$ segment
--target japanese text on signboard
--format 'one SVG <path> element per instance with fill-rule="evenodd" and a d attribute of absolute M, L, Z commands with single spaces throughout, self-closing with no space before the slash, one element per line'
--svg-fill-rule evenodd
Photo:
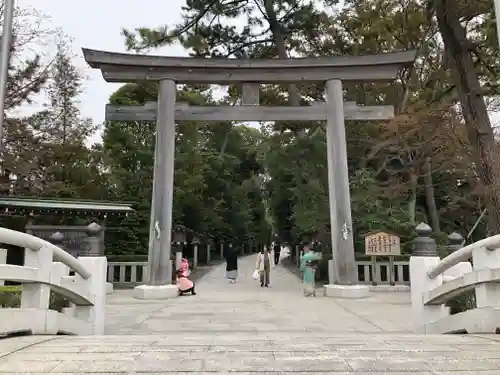
<path fill-rule="evenodd" d="M 400 238 L 395 235 L 383 232 L 379 232 L 377 233 L 371 234 L 365 237 L 365 254 L 371 256 L 395 256 L 401 254 L 400 243 Z"/>

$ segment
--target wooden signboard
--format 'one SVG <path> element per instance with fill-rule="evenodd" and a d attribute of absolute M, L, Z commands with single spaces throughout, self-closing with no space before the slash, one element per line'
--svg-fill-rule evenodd
<path fill-rule="evenodd" d="M 382 232 L 377 232 L 366 235 L 365 240 L 365 254 L 369 256 L 396 256 L 401 255 L 400 241 L 400 237 L 391 233 L 384 232 L 380 231 Z"/>
<path fill-rule="evenodd" d="M 389 257 L 388 273 L 389 283 L 391 285 L 395 285 L 394 268 L 394 256 L 401 255 L 400 241 L 400 237 L 394 234 L 380 231 L 381 232 L 374 232 L 370 233 L 365 236 L 365 254 L 371 257 L 372 264 L 371 267 L 371 277 L 372 285 L 376 285 L 381 282 L 381 275 L 377 266 L 377 256 L 385 256 Z"/>

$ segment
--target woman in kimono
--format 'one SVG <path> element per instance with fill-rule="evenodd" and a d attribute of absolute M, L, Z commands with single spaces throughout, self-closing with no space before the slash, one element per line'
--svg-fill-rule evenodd
<path fill-rule="evenodd" d="M 232 246 L 230 245 L 229 245 L 224 254 L 226 262 L 226 276 L 230 283 L 235 283 L 238 275 L 238 266 L 237 255 Z"/>
<path fill-rule="evenodd" d="M 322 256 L 322 254 L 312 250 L 309 244 L 304 247 L 304 252 L 300 259 L 300 270 L 304 273 L 303 278 L 303 289 L 305 297 L 312 296 L 316 296 L 315 289 L 315 275 L 318 264 Z"/>
<path fill-rule="evenodd" d="M 178 270 L 177 271 L 177 280 L 178 296 L 182 296 L 188 293 L 191 293 L 192 295 L 196 295 L 195 288 L 195 284 L 193 281 L 189 280 L 185 273 L 180 269 Z"/>
<path fill-rule="evenodd" d="M 180 270 L 183 276 L 188 277 L 190 273 L 189 268 L 189 263 L 188 259 L 184 258 L 183 257 L 181 262 L 180 269 Z"/>

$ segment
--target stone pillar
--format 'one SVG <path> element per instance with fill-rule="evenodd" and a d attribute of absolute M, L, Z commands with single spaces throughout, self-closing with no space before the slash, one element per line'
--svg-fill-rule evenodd
<path fill-rule="evenodd" d="M 469 261 L 465 261 L 457 264 L 444 271 L 443 276 L 443 282 L 448 282 L 454 279 L 472 271 L 472 265 Z M 456 251 L 462 248 L 463 241 L 463 237 L 457 232 L 452 232 L 448 237 L 448 254 L 451 254 Z"/>
<path fill-rule="evenodd" d="M 63 245 L 64 237 L 63 233 L 59 232 L 55 232 L 49 237 L 49 241 L 56 246 L 64 250 L 66 250 Z"/>
<path fill-rule="evenodd" d="M 2 264 L 6 264 L 7 260 L 7 253 L 8 253 L 7 249 L 0 248 L 0 265 Z M 0 286 L 3 286 L 4 284 L 4 280 L 0 280 Z"/>
<path fill-rule="evenodd" d="M 86 231 L 88 236 L 87 238 L 87 242 L 89 246 L 89 252 L 88 256 L 92 257 L 96 257 L 101 255 L 102 251 L 101 252 L 102 244 L 100 233 L 102 229 L 100 225 L 95 222 L 93 222 L 87 226 Z"/>
<path fill-rule="evenodd" d="M 175 268 L 176 270 L 180 269 L 182 263 L 183 253 L 183 245 L 182 243 L 178 243 L 177 245 L 176 243 L 175 262 Z"/>
<path fill-rule="evenodd" d="M 437 253 L 437 246 L 435 240 L 431 238 L 432 230 L 430 226 L 424 223 L 420 223 L 415 229 L 417 236 L 414 241 L 412 253 L 409 267 L 410 273 L 412 312 L 413 325 L 415 333 L 421 334 L 426 333 L 426 329 L 425 324 L 439 319 L 447 314 L 447 310 L 444 305 L 424 306 L 423 299 L 423 293 L 435 288 L 443 283 L 443 275 L 439 275 L 432 279 L 428 277 L 428 271 L 439 263 L 440 259 Z"/>
<path fill-rule="evenodd" d="M 332 252 L 335 268 L 336 283 L 343 285 L 353 285 L 358 283 L 357 269 L 355 259 L 351 212 L 348 168 L 344 116 L 344 111 L 342 81 L 338 80 L 329 80 L 325 84 L 327 108 L 327 120 L 326 133 L 327 143 L 328 179 Z"/>
<path fill-rule="evenodd" d="M 150 229 L 149 254 L 148 253 L 149 285 L 168 285 L 172 283 L 171 254 L 171 240 L 174 170 L 175 144 L 175 117 L 176 85 L 174 81 L 169 79 L 160 81 L 158 98 L 154 174 Z"/>
<path fill-rule="evenodd" d="M 463 238 L 459 233 L 456 232 L 452 232 L 448 237 L 448 254 L 452 254 L 454 252 L 462 248 Z"/>
<path fill-rule="evenodd" d="M 224 245 L 221 241 L 220 248 L 220 256 L 223 261 L 224 258 Z"/>
<path fill-rule="evenodd" d="M 50 285 L 39 283 L 25 283 L 23 286 L 21 300 L 21 308 L 30 308 L 42 310 L 46 310 L 49 308 L 50 290 Z M 38 274 L 40 278 L 50 279 L 51 269 L 52 271 L 53 254 L 50 248 L 43 247 L 35 251 L 28 248 L 25 249 L 25 254 L 24 267 L 38 268 Z M 40 328 L 40 332 L 31 332 L 34 334 L 43 334 L 46 327 Z"/>
<path fill-rule="evenodd" d="M 206 245 L 206 258 L 207 264 L 210 264 L 211 260 L 211 245 L 212 244 L 208 243 Z"/>
<path fill-rule="evenodd" d="M 198 265 L 198 244 L 196 241 L 193 245 L 193 268 L 196 268 Z"/>

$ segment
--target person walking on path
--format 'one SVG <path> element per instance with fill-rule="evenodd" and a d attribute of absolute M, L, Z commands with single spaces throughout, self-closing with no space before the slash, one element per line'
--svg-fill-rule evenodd
<path fill-rule="evenodd" d="M 226 248 L 225 254 L 226 266 L 226 276 L 230 283 L 235 283 L 238 275 L 238 264 L 237 255 L 232 246 L 233 245 L 228 245 L 230 246 Z"/>
<path fill-rule="evenodd" d="M 270 252 L 268 247 L 264 246 L 263 250 L 257 254 L 256 269 L 259 270 L 260 276 L 261 287 L 268 287 L 270 283 L 270 275 L 271 269 L 275 266 L 274 261 L 274 256 L 273 251 Z"/>
<path fill-rule="evenodd" d="M 280 260 L 281 245 L 279 242 L 275 242 L 273 246 L 274 256 L 274 264 L 277 265 L 279 264 Z"/>
<path fill-rule="evenodd" d="M 305 297 L 312 296 L 316 297 L 315 288 L 315 275 L 318 264 L 323 254 L 313 251 L 310 244 L 304 245 L 304 252 L 300 259 L 300 270 L 304 273 L 303 278 L 303 289 Z"/>

